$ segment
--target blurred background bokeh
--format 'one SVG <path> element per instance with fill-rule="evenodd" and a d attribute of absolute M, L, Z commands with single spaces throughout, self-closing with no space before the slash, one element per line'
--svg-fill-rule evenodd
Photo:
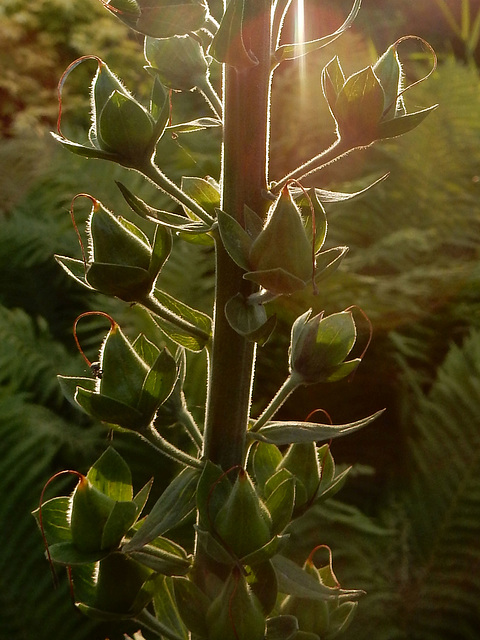
<path fill-rule="evenodd" d="M 388 172 L 390 176 L 361 198 L 328 207 L 329 245 L 349 245 L 350 251 L 340 270 L 323 285 L 317 297 L 305 292 L 275 303 L 279 329 L 259 352 L 254 407 L 259 412 L 286 376 L 290 322 L 307 306 L 332 313 L 357 304 L 374 326 L 372 343 L 354 379 L 330 386 L 318 385 L 298 391 L 281 410 L 283 419 L 305 419 L 314 409 L 325 409 L 335 423 L 349 422 L 385 407 L 382 418 L 356 435 L 334 441 L 331 448 L 338 466 L 355 465 L 343 491 L 292 532 L 291 554 L 302 561 L 313 546 L 324 542 L 333 548 L 337 575 L 343 586 L 367 591 L 346 640 L 477 640 L 480 621 L 480 132 L 479 70 L 480 0 L 365 0 L 354 26 L 331 46 L 301 61 L 283 64 L 274 77 L 271 131 L 271 179 L 278 178 L 331 143 L 335 132 L 320 86 L 321 68 L 336 54 L 348 73 L 370 64 L 401 36 L 412 34 L 429 41 L 438 54 L 438 70 L 404 96 L 412 107 L 440 106 L 419 128 L 403 137 L 358 152 L 310 178 L 310 184 L 326 189 L 355 193 Z M 82 311 L 107 309 L 132 336 L 144 327 L 145 317 L 123 303 L 90 294 L 68 278 L 54 260 L 55 253 L 81 257 L 69 214 L 70 201 L 77 192 L 89 192 L 117 213 L 132 217 L 114 182 L 119 179 L 158 208 L 167 205 L 147 183 L 111 164 L 75 157 L 54 143 L 49 132 L 57 128 L 57 81 L 72 60 L 91 53 L 103 58 L 137 96 L 148 100 L 149 79 L 143 67 L 142 42 L 94 0 L 2 0 L 0 7 L 0 461 L 0 640 L 121 640 L 120 626 L 90 623 L 73 609 L 66 579 L 54 590 L 39 534 L 32 516 L 44 483 L 55 472 L 69 467 L 85 471 L 107 444 L 106 430 L 83 416 L 62 397 L 56 374 L 84 374 L 85 367 L 72 338 L 73 321 Z M 178 243 L 162 275 L 162 288 L 199 309 L 209 311 L 213 291 L 212 247 Z M 208 131 L 160 143 L 158 163 L 176 181 L 182 174 L 218 177 L 218 136 Z M 336 30 L 351 8 L 351 0 L 304 0 L 305 23 L 299 24 L 294 0 L 283 38 L 291 40 L 302 31 L 309 40 Z M 88 86 L 95 69 L 94 62 L 76 68 L 65 85 L 62 126 L 75 140 L 85 137 L 89 124 Z M 159 465 L 148 449 L 128 435 L 115 436 L 114 444 L 130 464 L 138 488 Z M 429 74 L 433 57 L 417 40 L 407 40 L 398 47 L 408 85 Z M 79 338 L 93 361 L 107 327 L 99 320 L 79 325 Z M 202 103 L 192 94 L 173 96 L 173 118 L 196 117 Z M 191 372 L 187 381 L 193 410 L 203 402 L 204 390 L 198 383 L 204 362 L 190 359 Z M 173 470 L 167 462 L 155 471 L 156 496 Z M 80 230 L 88 214 L 87 204 L 79 204 L 75 214 Z M 368 339 L 368 327 L 359 312 L 360 341 Z"/>

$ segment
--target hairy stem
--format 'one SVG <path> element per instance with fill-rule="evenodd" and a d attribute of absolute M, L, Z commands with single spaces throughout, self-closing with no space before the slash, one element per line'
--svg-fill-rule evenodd
<path fill-rule="evenodd" d="M 244 23 L 243 36 L 246 49 L 254 54 L 258 61 L 258 65 L 239 70 L 226 65 L 224 80 L 224 135 L 222 181 L 222 209 L 243 225 L 245 204 L 263 217 L 268 204 L 263 197 L 266 187 L 271 45 L 270 37 L 270 0 L 246 0 L 244 10 Z M 248 423 L 252 389 L 255 354 L 255 345 L 234 331 L 227 321 L 224 310 L 229 299 L 240 292 L 247 298 L 253 291 L 252 284 L 243 279 L 243 272 L 231 259 L 225 250 L 217 233 L 216 240 L 216 298 L 215 302 L 213 344 L 206 412 L 204 456 L 225 469 L 244 464 L 246 434 Z"/>
<path fill-rule="evenodd" d="M 256 432 L 268 422 L 279 409 L 291 394 L 300 386 L 301 382 L 295 373 L 290 374 L 261 415 L 255 422 L 251 429 L 252 432 Z"/>
<path fill-rule="evenodd" d="M 201 461 L 177 448 L 160 435 L 151 424 L 146 431 L 142 432 L 142 436 L 152 446 L 162 454 L 179 463 L 183 466 L 187 466 L 201 469 L 203 466 Z"/>
<path fill-rule="evenodd" d="M 147 163 L 143 166 L 136 168 L 140 173 L 149 179 L 162 190 L 166 193 L 175 201 L 185 206 L 197 216 L 201 221 L 210 226 L 214 222 L 209 214 L 161 171 L 152 160 L 152 163 Z"/>
<path fill-rule="evenodd" d="M 313 173 L 323 168 L 333 162 L 346 155 L 358 147 L 353 148 L 343 142 L 341 138 L 337 138 L 333 144 L 329 148 L 290 172 L 280 180 L 278 182 L 272 183 L 270 191 L 274 194 L 278 194 L 290 180 L 301 180 Z"/>

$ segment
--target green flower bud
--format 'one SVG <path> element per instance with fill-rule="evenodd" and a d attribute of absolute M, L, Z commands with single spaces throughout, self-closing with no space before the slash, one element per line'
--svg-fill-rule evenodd
<path fill-rule="evenodd" d="M 346 79 L 337 56 L 322 70 L 322 89 L 336 123 L 339 137 L 351 147 L 368 146 L 377 140 L 398 136 L 415 128 L 437 105 L 407 115 L 402 95 L 402 77 L 401 66 L 397 52 L 398 41 L 383 54 L 374 66 L 367 67 L 347 78 Z"/>
<path fill-rule="evenodd" d="M 91 379 L 59 377 L 62 386 L 67 394 L 73 393 L 74 399 L 85 412 L 99 420 L 125 428 L 140 431 L 151 423 L 159 406 L 168 398 L 176 382 L 177 370 L 175 360 L 166 349 L 161 351 L 149 342 L 153 354 L 157 354 L 146 362 L 142 357 L 142 340 L 138 339 L 131 345 L 116 323 L 112 322 L 112 327 L 103 345 L 100 356 L 99 368 L 102 372 L 101 378 L 94 381 L 95 385 L 88 384 Z"/>
<path fill-rule="evenodd" d="M 148 270 L 152 252 L 148 240 L 139 229 L 125 220 L 112 214 L 101 203 L 97 202 L 92 211 L 89 221 L 89 228 L 91 240 L 91 260 L 97 262 L 133 266 Z"/>
<path fill-rule="evenodd" d="M 264 227 L 252 244 L 249 252 L 248 261 L 251 271 L 244 276 L 248 279 L 253 280 L 274 293 L 289 293 L 304 288 L 306 284 L 312 277 L 312 247 L 304 226 L 300 211 L 294 202 L 286 186 L 272 207 Z"/>
<path fill-rule="evenodd" d="M 190 35 L 159 39 L 149 37 L 145 38 L 145 57 L 147 61 L 155 71 L 162 84 L 170 89 L 184 91 L 189 91 L 197 87 L 202 87 L 205 83 L 208 73 L 208 65 L 202 48 L 199 42 Z"/>
<path fill-rule="evenodd" d="M 295 320 L 292 327 L 289 359 L 290 371 L 297 375 L 302 384 L 310 384 L 336 381 L 346 377 L 355 370 L 360 362 L 359 358 L 349 361 L 345 360 L 355 344 L 356 338 L 356 328 L 351 311 L 344 311 L 323 318 L 323 312 L 310 318 L 311 309 Z"/>
<path fill-rule="evenodd" d="M 264 504 L 258 495 L 250 478 L 246 472 L 242 470 L 239 473 L 227 500 L 216 516 L 214 524 L 214 529 L 222 540 L 237 557 L 241 558 L 264 546 L 272 538 L 271 529 L 271 518 Z"/>
<path fill-rule="evenodd" d="M 98 121 L 97 136 L 98 147 L 103 150 L 119 156 L 123 163 L 135 165 L 149 159 L 153 150 L 151 146 L 153 138 L 153 119 L 143 106 L 125 93 L 114 91 L 108 99 L 100 113 Z"/>
<path fill-rule="evenodd" d="M 294 615 L 297 619 L 301 634 L 311 634 L 318 637 L 332 640 L 347 628 L 351 621 L 357 605 L 356 602 L 346 600 L 332 599 L 323 601 L 293 596 L 289 596 L 282 602 L 281 613 L 285 615 Z M 303 570 L 322 584 L 334 588 L 339 586 L 331 565 L 331 557 L 329 564 L 318 570 L 311 559 L 315 549 L 305 563 Z"/>
<path fill-rule="evenodd" d="M 93 122 L 90 137 L 92 144 L 99 149 L 123 159 L 127 164 L 145 160 L 145 156 L 151 149 L 154 122 L 152 117 L 140 103 L 136 101 L 119 80 L 102 60 L 98 60 L 98 68 L 92 83 L 92 106 Z"/>
<path fill-rule="evenodd" d="M 238 568 L 234 567 L 230 575 L 225 582 L 222 591 L 209 607 L 206 617 L 209 640 L 263 640 L 265 633 L 265 617 L 260 602 L 250 589 L 244 576 Z"/>
<path fill-rule="evenodd" d="M 112 295 L 128 302 L 142 301 L 152 291 L 157 277 L 169 255 L 172 244 L 171 233 L 166 227 L 157 226 L 152 246 L 147 237 L 137 226 L 120 216 L 115 215 L 109 211 L 98 201 L 92 198 L 93 204 L 87 227 L 87 234 L 89 242 L 89 257 L 83 261 L 63 256 L 56 256 L 57 261 L 72 277 L 86 287 L 95 289 L 107 295 Z"/>

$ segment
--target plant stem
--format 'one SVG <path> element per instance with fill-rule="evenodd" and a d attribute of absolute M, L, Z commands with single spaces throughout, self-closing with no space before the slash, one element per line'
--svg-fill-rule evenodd
<path fill-rule="evenodd" d="M 203 445 L 203 437 L 192 415 L 184 404 L 179 412 L 177 417 L 179 421 L 185 428 L 200 451 Z"/>
<path fill-rule="evenodd" d="M 323 168 L 327 165 L 335 161 L 359 147 L 351 148 L 338 137 L 330 147 L 292 171 L 277 182 L 273 183 L 270 189 L 271 193 L 278 194 L 290 180 L 302 180 L 310 174 Z"/>
<path fill-rule="evenodd" d="M 208 78 L 207 78 L 202 86 L 199 86 L 198 89 L 205 99 L 210 106 L 214 113 L 221 119 L 223 111 L 223 105 L 221 100 L 210 82 Z"/>
<path fill-rule="evenodd" d="M 287 378 L 275 395 L 269 404 L 264 410 L 260 416 L 255 422 L 250 431 L 255 432 L 265 425 L 278 410 L 290 395 L 294 391 L 301 385 L 301 380 L 293 371 Z"/>
<path fill-rule="evenodd" d="M 171 180 L 157 167 L 152 159 L 151 163 L 147 163 L 143 166 L 136 168 L 136 170 L 149 179 L 172 198 L 175 201 L 185 206 L 197 216 L 201 221 L 210 226 L 215 222 L 208 213 Z"/>
<path fill-rule="evenodd" d="M 161 436 L 151 424 L 146 430 L 140 434 L 149 444 L 164 455 L 184 466 L 186 465 L 190 467 L 201 469 L 203 468 L 202 462 L 179 449 L 173 445 Z"/>
<path fill-rule="evenodd" d="M 243 225 L 245 204 L 261 215 L 265 215 L 267 204 L 262 195 L 266 190 L 267 153 L 270 77 L 271 38 L 270 34 L 271 0 L 245 0 L 243 24 L 249 26 L 243 32 L 246 49 L 254 54 L 258 61 L 257 65 L 241 70 L 225 65 L 224 80 L 224 136 L 222 178 L 222 209 Z M 212 356 L 208 387 L 204 441 L 204 456 L 226 470 L 244 463 L 246 434 L 251 400 L 255 354 L 255 344 L 248 341 L 233 330 L 226 319 L 224 309 L 228 300 L 239 292 L 247 298 L 253 291 L 252 284 L 243 279 L 243 272 L 231 259 L 225 250 L 218 234 L 216 234 L 216 291 Z"/>

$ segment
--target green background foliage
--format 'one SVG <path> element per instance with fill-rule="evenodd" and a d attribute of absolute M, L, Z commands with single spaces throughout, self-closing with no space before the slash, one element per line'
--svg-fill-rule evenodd
<path fill-rule="evenodd" d="M 355 300 L 374 322 L 374 342 L 354 380 L 334 389 L 318 386 L 300 391 L 282 409 L 283 419 L 303 417 L 320 406 L 341 423 L 386 406 L 388 410 L 376 424 L 332 447 L 337 462 L 356 463 L 356 481 L 320 512 L 321 523 L 294 530 L 291 546 L 302 562 L 314 544 L 328 543 L 337 549 L 337 572 L 340 582 L 367 590 L 347 638 L 442 640 L 475 638 L 479 620 L 480 447 L 478 402 L 480 373 L 479 253 L 480 125 L 478 69 L 464 62 L 465 51 L 441 17 L 426 20 L 425 1 L 407 9 L 403 0 L 390 0 L 388 13 L 382 3 L 366 0 L 355 28 L 339 41 L 337 51 L 347 69 L 370 63 L 385 44 L 406 32 L 417 32 L 439 48 L 440 66 L 429 82 L 412 90 L 411 101 L 420 106 L 438 102 L 441 106 L 420 129 L 336 164 L 324 172 L 325 187 L 354 191 L 363 186 L 360 176 L 377 177 L 390 170 L 389 179 L 363 198 L 329 210 L 329 241 L 351 246 L 344 265 L 314 300 L 297 294 L 276 306 L 280 321 L 287 327 L 305 304 L 333 313 Z M 93 52 L 106 58 L 113 69 L 121 68 L 126 82 L 139 96 L 144 91 L 135 71 L 142 56 L 141 43 L 94 0 L 5 1 L 0 8 L 0 59 L 4 72 L 0 81 L 0 191 L 1 195 L 0 272 L 0 519 L 4 536 L 0 560 L 0 638 L 21 640 L 123 638 L 116 627 L 81 622 L 70 603 L 66 579 L 54 591 L 31 512 L 37 505 L 42 485 L 54 471 L 71 467 L 85 471 L 106 445 L 105 431 L 67 404 L 57 385 L 56 373 L 82 374 L 84 366 L 74 347 L 70 329 L 76 316 L 96 303 L 70 282 L 53 260 L 53 252 L 80 256 L 68 213 L 72 193 L 91 191 L 108 206 L 128 216 L 119 193 L 112 190 L 113 178 L 125 179 L 120 169 L 67 156 L 50 142 L 45 130 L 56 126 L 56 84 L 64 68 L 77 56 Z M 331 57 L 328 50 L 305 63 L 311 78 L 300 101 L 302 64 L 289 64 L 275 81 L 272 129 L 275 173 L 282 174 L 322 144 L 330 133 L 328 112 L 320 94 L 320 70 Z M 211 249 L 182 243 L 162 273 L 162 286 L 173 295 L 207 310 L 213 285 Z M 202 133 L 196 140 L 168 142 L 169 176 L 216 173 L 211 152 L 219 142 Z M 276 337 L 260 351 L 254 403 L 260 410 L 281 382 L 285 344 Z M 149 451 L 125 437 L 114 441 L 133 470 L 136 489 L 142 487 Z M 80 91 L 86 79 L 78 69 L 68 89 L 73 100 L 65 118 L 73 132 L 85 126 L 81 114 L 89 98 Z M 102 298 L 101 302 L 132 335 L 147 320 L 136 310 Z M 95 355 L 105 328 L 100 321 L 79 331 L 85 352 Z M 408 74 L 423 76 L 426 61 L 416 54 L 408 63 Z M 339 14 L 349 3 L 336 2 L 324 22 L 326 31 Z M 190 372 L 188 386 L 200 406 L 204 391 L 195 388 L 195 371 Z M 159 492 L 170 469 L 159 469 L 154 487 Z M 76 218 L 80 228 L 88 213 L 80 207 Z M 140 193 L 134 176 L 127 185 Z M 175 98 L 178 110 L 186 108 Z"/>

